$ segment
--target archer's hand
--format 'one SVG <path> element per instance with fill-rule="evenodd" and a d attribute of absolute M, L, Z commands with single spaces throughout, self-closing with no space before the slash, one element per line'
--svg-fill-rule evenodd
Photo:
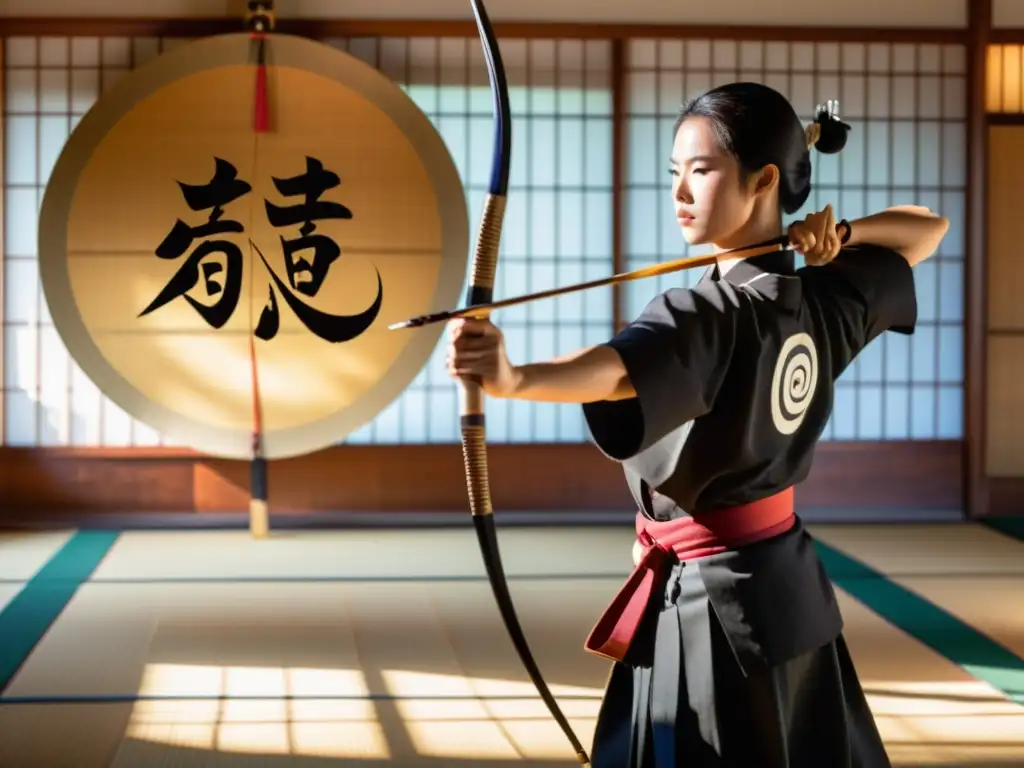
<path fill-rule="evenodd" d="M 469 318 L 461 318 L 450 322 L 451 339 L 447 360 L 448 371 L 452 378 L 479 377 L 485 393 L 494 397 L 507 397 L 515 391 L 520 377 L 507 358 L 502 332 L 489 321 Z"/>
<path fill-rule="evenodd" d="M 836 226 L 831 205 L 827 205 L 822 211 L 811 214 L 802 221 L 793 223 L 788 230 L 791 246 L 804 256 L 805 263 L 810 266 L 820 266 L 831 262 L 841 250 L 840 234 L 836 232 Z"/>

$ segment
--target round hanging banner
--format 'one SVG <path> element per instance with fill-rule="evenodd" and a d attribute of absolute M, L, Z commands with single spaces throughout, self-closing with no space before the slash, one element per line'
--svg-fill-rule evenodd
<path fill-rule="evenodd" d="M 69 352 L 101 390 L 133 417 L 204 453 L 233 458 L 251 457 L 254 401 L 249 340 L 255 344 L 265 457 L 276 458 L 307 453 L 335 443 L 374 418 L 409 385 L 425 365 L 443 330 L 438 326 L 389 334 L 389 323 L 457 305 L 465 277 L 470 239 L 464 190 L 450 154 L 428 118 L 394 82 L 356 58 L 310 39 L 272 33 L 265 42 L 269 131 L 254 130 L 257 71 L 249 34 L 205 38 L 162 56 L 118 82 L 79 123 L 55 165 L 42 206 L 39 236 L 40 274 L 52 318 Z"/>

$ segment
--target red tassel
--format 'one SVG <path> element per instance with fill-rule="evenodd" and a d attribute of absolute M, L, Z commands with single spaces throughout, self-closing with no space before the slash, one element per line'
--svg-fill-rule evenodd
<path fill-rule="evenodd" d="M 265 133 L 269 131 L 269 102 L 265 61 L 264 54 L 264 39 L 261 35 L 258 44 L 258 54 L 256 76 L 255 106 L 254 117 L 254 128 L 257 133 Z"/>

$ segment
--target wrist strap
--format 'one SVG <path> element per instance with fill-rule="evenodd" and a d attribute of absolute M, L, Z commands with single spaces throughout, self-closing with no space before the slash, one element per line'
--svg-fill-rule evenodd
<path fill-rule="evenodd" d="M 837 229 L 841 229 L 846 228 L 840 239 L 841 245 L 846 245 L 850 239 L 852 232 L 852 228 L 848 220 L 843 219 L 838 223 Z"/>

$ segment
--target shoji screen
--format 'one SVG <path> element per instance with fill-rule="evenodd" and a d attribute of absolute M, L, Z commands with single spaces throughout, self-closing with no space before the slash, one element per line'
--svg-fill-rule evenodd
<path fill-rule="evenodd" d="M 668 169 L 672 130 L 681 102 L 715 85 L 737 80 L 761 81 L 788 96 L 804 122 L 811 121 L 816 103 L 838 98 L 841 117 L 853 126 L 847 148 L 837 156 L 813 155 L 814 190 L 806 206 L 792 218 L 799 219 L 831 202 L 839 217 L 854 218 L 897 204 L 923 204 L 948 217 L 953 223 L 938 255 L 915 270 L 920 309 L 918 330 L 912 338 L 889 334 L 872 344 L 839 381 L 834 414 L 825 434 L 827 439 L 957 439 L 962 437 L 963 391 L 963 278 L 965 206 L 965 50 L 959 46 L 684 40 L 634 40 L 628 45 L 627 189 L 625 193 L 626 256 L 629 269 L 689 254 L 673 216 Z M 660 286 L 637 281 L 626 290 L 626 318 L 633 317 L 659 289 L 696 282 L 699 271 L 661 278 Z"/>
<path fill-rule="evenodd" d="M 161 444 L 165 440 L 106 399 L 72 362 L 53 326 L 39 286 L 36 239 L 38 212 L 49 173 L 72 128 L 102 92 L 127 71 L 182 40 L 106 38 L 29 38 L 7 38 L 3 63 L 6 89 L 3 117 L 6 139 L 4 190 L 6 217 L 2 401 L 6 416 L 3 443 L 10 445 L 135 446 Z M 501 40 L 512 93 L 514 145 L 510 198 L 496 288 L 500 297 L 606 275 L 612 269 L 612 85 L 610 42 L 571 40 Z M 448 146 L 463 178 L 474 232 L 486 187 L 492 142 L 491 101 L 485 65 L 477 38 L 364 38 L 327 41 L 374 65 L 401 85 L 432 119 Z M 503 312 L 497 316 L 513 360 L 524 361 L 563 353 L 606 338 L 612 330 L 611 293 L 593 291 Z M 348 442 L 363 443 L 427 443 L 457 441 L 457 387 L 445 374 L 443 342 L 425 369 L 404 394 Z M 489 439 L 493 442 L 580 442 L 586 438 L 578 407 L 493 401 L 489 406 Z"/>

